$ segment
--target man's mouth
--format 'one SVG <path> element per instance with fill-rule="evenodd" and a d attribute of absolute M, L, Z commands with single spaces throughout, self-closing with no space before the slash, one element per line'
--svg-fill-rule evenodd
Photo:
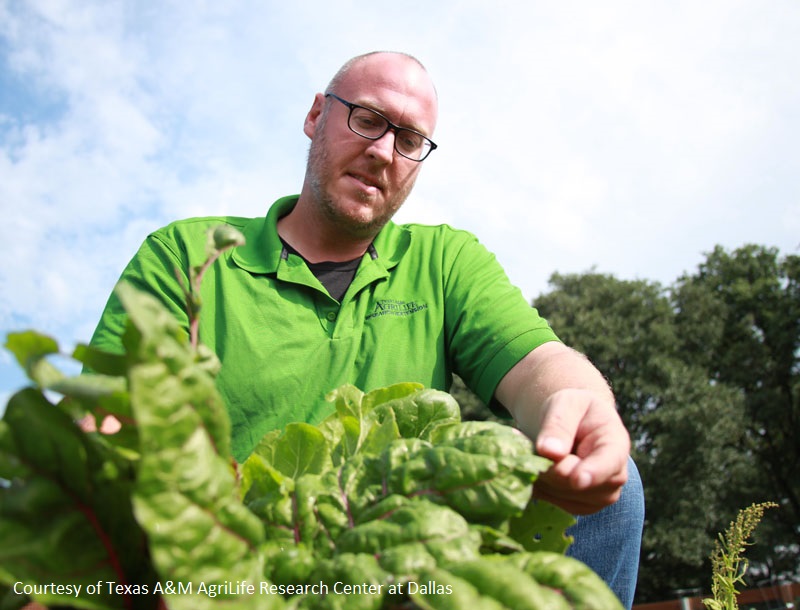
<path fill-rule="evenodd" d="M 383 191 L 384 187 L 383 183 L 379 179 L 371 177 L 366 175 L 354 173 L 350 173 L 349 176 L 355 180 L 363 185 L 367 190 L 372 191 Z"/>

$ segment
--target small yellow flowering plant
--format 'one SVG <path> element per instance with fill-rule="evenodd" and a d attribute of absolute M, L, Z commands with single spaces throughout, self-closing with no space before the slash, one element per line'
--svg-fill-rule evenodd
<path fill-rule="evenodd" d="M 712 562 L 712 592 L 713 598 L 702 601 L 709 610 L 738 610 L 736 595 L 740 592 L 735 587 L 740 584 L 744 584 L 744 576 L 748 567 L 748 562 L 743 555 L 747 546 L 751 544 L 750 537 L 761 520 L 766 509 L 779 506 L 773 502 L 765 502 L 752 505 L 740 511 L 737 517 L 730 525 L 724 534 L 720 534 L 710 558 Z"/>

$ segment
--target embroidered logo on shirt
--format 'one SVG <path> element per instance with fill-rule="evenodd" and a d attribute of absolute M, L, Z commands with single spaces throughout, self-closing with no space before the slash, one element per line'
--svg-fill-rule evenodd
<path fill-rule="evenodd" d="M 394 316 L 408 316 L 428 308 L 427 303 L 422 303 L 415 301 L 407 301 L 385 299 L 377 301 L 372 312 L 366 316 L 367 320 L 377 317 L 389 315 Z"/>

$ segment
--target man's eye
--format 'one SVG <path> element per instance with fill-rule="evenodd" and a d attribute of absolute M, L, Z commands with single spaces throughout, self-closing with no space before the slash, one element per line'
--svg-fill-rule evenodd
<path fill-rule="evenodd" d="M 404 151 L 415 151 L 422 147 L 423 143 L 423 139 L 420 135 L 407 131 L 402 131 L 398 134 L 397 141 L 398 145 L 401 146 Z"/>
<path fill-rule="evenodd" d="M 352 120 L 357 128 L 361 130 L 372 131 L 382 130 L 386 123 L 378 116 L 372 113 L 366 112 L 361 112 L 359 113 L 353 113 Z"/>

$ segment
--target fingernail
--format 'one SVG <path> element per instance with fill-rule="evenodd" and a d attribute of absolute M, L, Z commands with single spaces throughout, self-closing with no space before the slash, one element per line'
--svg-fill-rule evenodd
<path fill-rule="evenodd" d="M 555 437 L 546 437 L 539 440 L 537 444 L 540 453 L 557 454 L 562 454 L 566 453 L 565 445 L 561 440 Z"/>

